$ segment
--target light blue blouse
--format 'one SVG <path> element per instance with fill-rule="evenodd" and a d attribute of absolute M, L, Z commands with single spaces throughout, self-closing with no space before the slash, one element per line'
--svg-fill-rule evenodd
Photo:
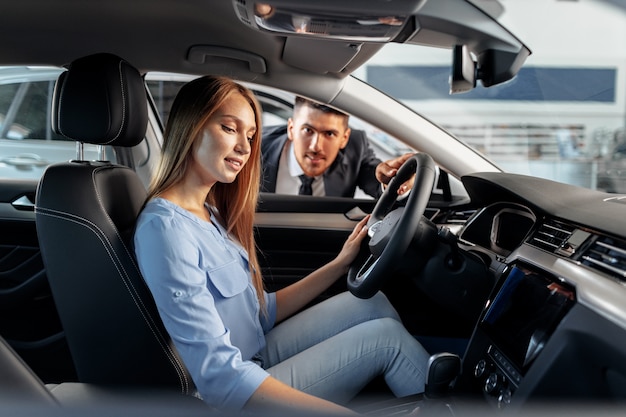
<path fill-rule="evenodd" d="M 212 213 L 212 223 L 206 222 L 168 200 L 157 198 L 148 202 L 139 217 L 134 237 L 135 252 L 141 272 L 154 297 L 164 324 L 192 377 L 203 400 L 212 406 L 222 409 L 240 409 L 269 374 L 251 359 L 265 344 L 265 333 L 274 326 L 276 314 L 276 294 L 264 292 L 268 313 L 262 313 L 250 275 L 247 252 L 235 241 L 230 238 Z"/>

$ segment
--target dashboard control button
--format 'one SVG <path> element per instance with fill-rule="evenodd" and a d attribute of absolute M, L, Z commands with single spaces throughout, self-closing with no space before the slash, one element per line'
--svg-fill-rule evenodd
<path fill-rule="evenodd" d="M 502 375 L 495 372 L 492 372 L 488 377 L 486 381 L 485 380 L 484 390 L 486 393 L 495 395 L 498 394 L 504 382 Z"/>
<path fill-rule="evenodd" d="M 478 378 L 482 377 L 485 373 L 487 368 L 487 364 L 485 360 L 481 359 L 476 365 L 474 369 L 474 375 L 477 379 Z"/>
<path fill-rule="evenodd" d="M 511 401 L 511 397 L 512 395 L 511 391 L 507 388 L 506 388 L 501 391 L 499 396 L 498 397 L 498 408 L 502 409 L 509 405 Z"/>

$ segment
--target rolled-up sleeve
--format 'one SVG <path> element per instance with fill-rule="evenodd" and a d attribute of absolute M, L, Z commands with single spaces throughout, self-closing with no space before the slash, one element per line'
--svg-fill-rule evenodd
<path fill-rule="evenodd" d="M 269 374 L 255 363 L 243 359 L 241 352 L 231 341 L 231 330 L 224 323 L 216 305 L 218 294 L 212 294 L 207 284 L 207 271 L 199 267 L 202 257 L 196 241 L 188 236 L 189 230 L 172 224 L 172 219 L 151 215 L 148 220 L 140 221 L 135 232 L 135 250 L 140 269 L 153 295 L 163 322 L 192 377 L 203 400 L 214 407 L 227 410 L 234 410 L 242 408 L 254 392 Z M 274 304 L 272 313 L 275 318 L 275 302 L 269 297 L 268 306 Z M 242 303 L 249 301 L 243 293 L 232 297 L 242 297 Z"/>

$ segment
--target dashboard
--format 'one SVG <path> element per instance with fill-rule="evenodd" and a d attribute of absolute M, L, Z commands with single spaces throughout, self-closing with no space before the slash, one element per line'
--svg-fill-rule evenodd
<path fill-rule="evenodd" d="M 569 399 L 618 401 L 626 398 L 626 221 L 626 197 L 587 190 L 546 180 L 501 173 L 482 173 L 462 178 L 473 200 L 479 207 L 458 233 L 459 248 L 481 257 L 496 277 L 496 283 L 485 304 L 463 359 L 462 371 L 455 384 L 456 394 L 474 397 L 478 393 L 497 409 L 512 409 L 528 402 Z"/>
<path fill-rule="evenodd" d="M 514 249 L 518 247 L 536 222 L 536 218 L 531 210 L 519 204 L 507 203 L 496 203 L 482 209 L 474 216 L 468 220 L 459 238 L 460 243 L 473 247 L 478 251 L 485 249 L 501 258 L 508 256 Z"/>

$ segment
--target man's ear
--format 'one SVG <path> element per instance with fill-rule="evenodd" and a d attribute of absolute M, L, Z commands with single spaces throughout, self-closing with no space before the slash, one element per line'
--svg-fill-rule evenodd
<path fill-rule="evenodd" d="M 293 141 L 293 133 L 294 123 L 292 118 L 288 118 L 287 123 L 287 132 L 288 140 Z"/>
<path fill-rule="evenodd" d="M 344 135 L 340 149 L 344 149 L 347 145 L 350 137 L 351 132 L 351 128 L 347 128 L 344 133 Z"/>

